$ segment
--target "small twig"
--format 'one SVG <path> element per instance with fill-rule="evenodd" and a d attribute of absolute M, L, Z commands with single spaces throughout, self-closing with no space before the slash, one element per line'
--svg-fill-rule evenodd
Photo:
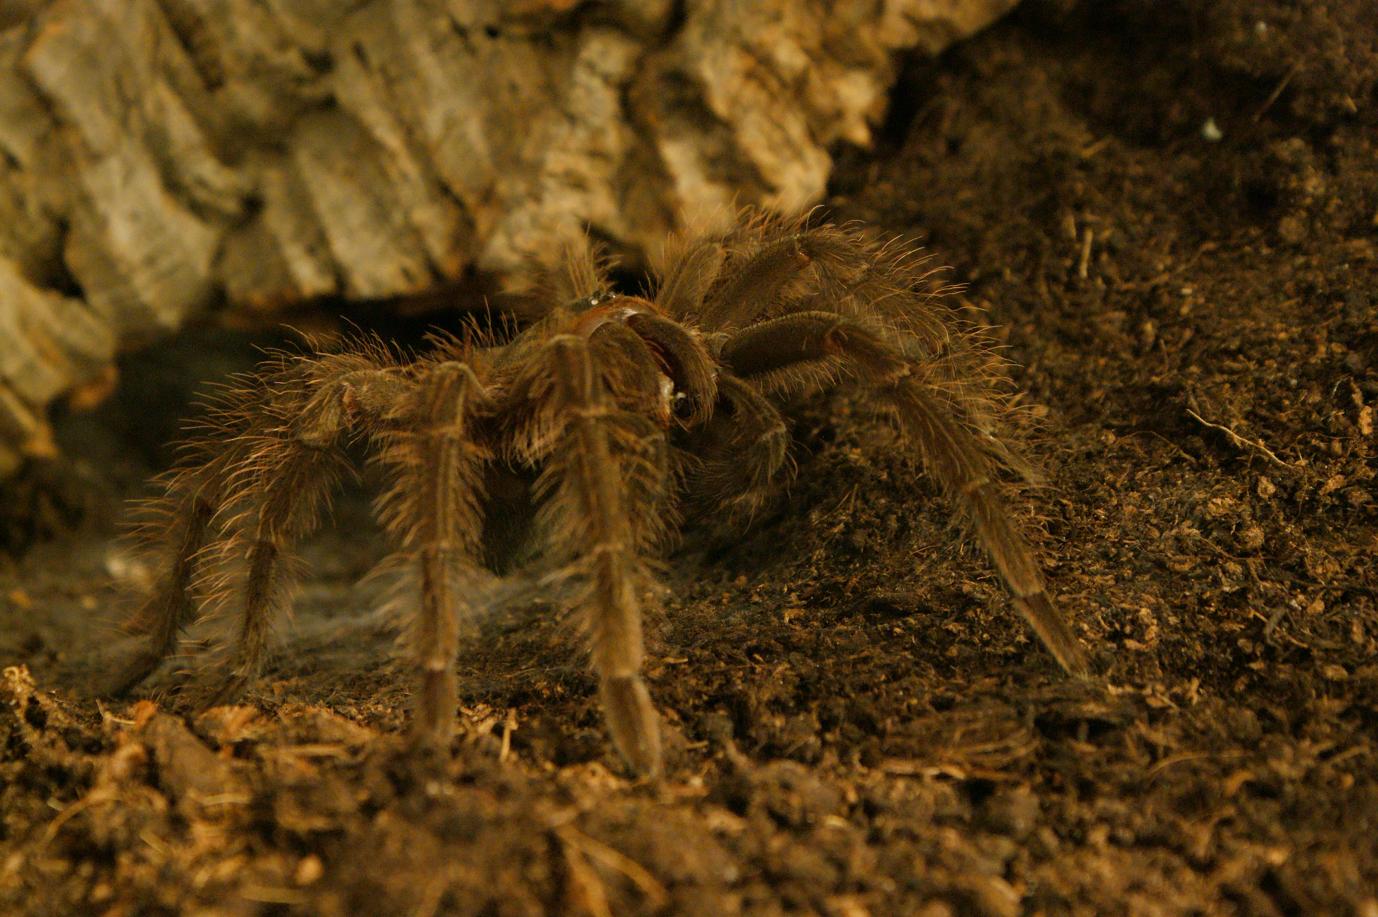
<path fill-rule="evenodd" d="M 1165 758 L 1156 763 L 1147 773 L 1148 779 L 1152 781 L 1165 770 L 1177 764 L 1198 760 L 1212 758 L 1212 754 L 1204 752 L 1183 752 Z"/>
<path fill-rule="evenodd" d="M 612 911 L 608 904 L 606 891 L 602 882 L 577 844 L 564 836 L 561 830 L 557 831 L 569 871 L 570 883 L 577 889 L 583 910 L 592 917 L 612 917 Z"/>
<path fill-rule="evenodd" d="M 1081 249 L 1077 272 L 1080 279 L 1087 279 L 1094 238 L 1094 231 L 1089 226 L 1084 228 L 1083 232 Z"/>
<path fill-rule="evenodd" d="M 1291 69 L 1287 72 L 1267 98 L 1252 117 L 1252 121 L 1258 122 L 1262 117 L 1273 105 L 1299 70 L 1301 64 L 1294 64 Z"/>
<path fill-rule="evenodd" d="M 39 843 L 39 849 L 44 848 L 54 840 L 64 824 L 83 811 L 94 806 L 114 802 L 114 796 L 110 792 L 97 790 L 89 793 L 63 808 L 59 813 L 47 826 Z"/>
<path fill-rule="evenodd" d="M 556 829 L 557 836 L 568 845 L 578 850 L 580 854 L 620 873 L 632 882 L 643 894 L 653 909 L 658 909 L 668 903 L 669 895 L 665 887 L 650 873 L 638 863 L 615 849 L 566 824 Z"/>
<path fill-rule="evenodd" d="M 502 729 L 501 745 L 498 759 L 500 763 L 505 763 L 509 756 L 511 748 L 511 736 L 518 726 L 515 708 L 509 708 Z"/>
<path fill-rule="evenodd" d="M 442 873 L 426 885 L 420 902 L 412 913 L 411 917 L 433 917 L 439 909 L 445 893 L 449 889 L 449 879 Z"/>
<path fill-rule="evenodd" d="M 1270 460 L 1283 467 L 1292 468 L 1292 464 L 1281 459 L 1262 442 L 1245 437 L 1225 426 L 1208 421 L 1192 409 L 1188 409 L 1187 414 L 1203 425 L 1222 432 L 1233 442 L 1238 446 L 1252 448 L 1260 452 Z"/>
<path fill-rule="evenodd" d="M 1290 608 L 1284 603 L 1280 603 L 1278 608 L 1266 621 L 1264 632 L 1264 636 L 1271 640 L 1274 632 L 1284 617 L 1288 615 Z"/>
<path fill-rule="evenodd" d="M 274 905 L 297 906 L 305 904 L 309 900 L 306 894 L 296 889 L 278 886 L 269 886 L 253 884 L 249 884 L 241 888 L 239 896 L 251 902 Z"/>
<path fill-rule="evenodd" d="M 1112 141 L 1112 135 L 1107 135 L 1079 149 L 1076 154 L 1081 158 L 1088 159 L 1093 157 Z"/>

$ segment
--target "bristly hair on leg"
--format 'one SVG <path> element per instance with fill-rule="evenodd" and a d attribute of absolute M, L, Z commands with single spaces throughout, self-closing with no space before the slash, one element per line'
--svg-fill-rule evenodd
<path fill-rule="evenodd" d="M 643 657 L 643 601 L 654 580 L 645 557 L 661 537 L 665 519 L 645 503 L 660 503 L 668 483 L 667 454 L 663 447 L 649 448 L 659 436 L 651 419 L 618 408 L 609 395 L 586 340 L 570 334 L 553 338 L 520 384 L 546 418 L 535 422 L 536 434 L 527 436 L 530 462 L 544 466 L 536 485 L 540 524 L 557 559 L 577 571 L 583 587 L 572 605 L 587 639 L 609 729 L 622 756 L 641 773 L 658 774 L 662 763 L 657 718 L 640 673 Z"/>
<path fill-rule="evenodd" d="M 762 323 L 734 335 L 721 349 L 726 365 L 769 392 L 785 394 L 812 380 L 803 369 L 811 366 L 834 366 L 890 403 L 897 412 L 901 430 L 922 458 L 924 465 L 963 516 L 1013 596 L 1015 604 L 1064 669 L 1079 676 L 1089 672 L 1089 664 L 1079 644 L 1047 594 L 1036 558 L 1007 509 L 996 474 L 998 461 L 969 420 L 968 405 L 953 398 L 953 392 L 933 382 L 933 364 L 912 361 L 873 327 L 833 312 L 798 312 Z"/>
<path fill-rule="evenodd" d="M 398 547 L 392 565 L 412 569 L 420 605 L 407 632 L 408 648 L 422 677 L 413 724 L 415 740 L 442 745 L 450 740 L 457 701 L 455 667 L 461 629 L 472 616 L 469 603 L 480 561 L 483 518 L 483 468 L 493 455 L 476 434 L 495 404 L 482 378 L 491 371 L 477 350 L 470 350 L 467 361 L 426 362 L 416 368 L 412 388 L 388 413 L 389 428 L 376 437 L 380 446 L 376 460 L 390 478 L 390 487 L 377 501 L 377 514 Z"/>
<path fill-rule="evenodd" d="M 391 368 L 392 353 L 375 339 L 362 339 L 338 354 L 312 355 L 278 353 L 270 356 L 256 375 L 240 376 L 213 397 L 206 418 L 194 427 L 199 433 L 169 478 L 164 496 L 155 502 L 138 535 L 153 551 L 161 572 L 159 585 L 132 622 L 132 629 L 150 634 L 147 647 L 127 664 L 116 687 L 126 690 L 146 678 L 172 650 L 179 631 L 200 621 L 234 627 L 228 619 L 235 599 L 238 603 L 237 633 L 222 640 L 210 657 L 221 661 L 218 683 L 206 678 L 190 692 L 207 700 L 231 696 L 253 679 L 268 643 L 273 621 L 287 601 L 293 579 L 291 542 L 315 527 L 337 479 L 348 467 L 338 442 L 355 419 L 387 396 L 377 383 Z"/>
<path fill-rule="evenodd" d="M 857 255 L 855 247 L 846 232 L 831 224 L 810 225 L 810 215 L 791 220 L 768 216 L 755 216 L 741 232 L 729 236 L 726 242 L 727 259 L 719 273 L 719 280 L 707 293 L 698 321 L 704 329 L 714 331 L 741 327 L 765 315 L 777 304 L 795 297 L 812 284 L 855 266 Z"/>
<path fill-rule="evenodd" d="M 350 467 L 338 441 L 346 427 L 346 410 L 337 394 L 321 388 L 317 373 L 324 358 L 282 357 L 275 372 L 259 376 L 261 384 L 246 398 L 246 421 L 235 440 L 245 457 L 230 476 L 228 492 L 215 521 L 221 533 L 215 566 L 219 573 L 207 581 L 212 594 L 224 599 L 207 603 L 231 617 L 232 640 L 217 655 L 224 666 L 217 683 L 198 686 L 212 703 L 233 699 L 256 678 L 270 643 L 274 623 L 289 606 L 289 598 L 299 572 L 294 543 L 317 527 L 337 484 Z"/>
<path fill-rule="evenodd" d="M 701 313 L 707 293 L 717 281 L 728 253 L 717 239 L 684 235 L 677 235 L 666 241 L 653 268 L 656 288 L 656 301 L 669 317 L 677 321 L 696 320 Z"/>
<path fill-rule="evenodd" d="M 538 296 L 554 306 L 564 306 L 600 293 L 611 292 L 609 274 L 615 264 L 605 245 L 597 242 L 586 232 L 565 243 L 558 268 L 543 272 L 536 288 Z"/>

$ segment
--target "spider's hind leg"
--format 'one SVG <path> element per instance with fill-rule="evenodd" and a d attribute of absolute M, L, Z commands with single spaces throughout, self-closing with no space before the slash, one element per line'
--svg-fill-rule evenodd
<path fill-rule="evenodd" d="M 125 623 L 125 631 L 146 637 L 142 646 L 126 659 L 106 685 L 106 694 L 125 695 L 148 678 L 175 649 L 180 631 L 196 617 L 197 605 L 194 587 L 204 550 L 212 535 L 212 524 L 225 484 L 227 453 L 213 456 L 197 454 L 202 464 L 188 463 L 164 478 L 165 494 L 144 506 L 144 518 L 134 530 L 135 540 L 157 546 L 162 572 L 158 582 L 135 613 Z"/>
<path fill-rule="evenodd" d="M 216 673 L 186 689 L 195 706 L 226 702 L 240 695 L 258 677 L 276 619 L 286 607 L 296 578 L 294 545 L 318 526 L 321 516 L 349 463 L 339 442 L 362 413 L 361 405 L 381 399 L 396 383 L 382 371 L 358 368 L 349 357 L 295 357 L 260 383 L 258 393 L 242 408 L 250 419 L 235 445 L 244 457 L 230 474 L 228 492 L 217 521 L 226 533 L 213 548 L 218 568 L 207 579 L 209 601 L 234 608 L 235 620 L 231 638 Z"/>
<path fill-rule="evenodd" d="M 850 375 L 888 401 L 896 409 L 903 435 L 921 454 L 926 467 L 965 516 L 972 531 L 1010 590 L 1016 607 L 1065 671 L 1084 675 L 1090 670 L 1083 648 L 1047 593 L 1036 556 L 1004 505 L 991 452 L 964 419 L 971 413 L 944 389 L 927 378 L 923 366 L 886 342 L 881 332 L 836 313 L 811 310 L 760 323 L 735 335 L 722 349 L 726 364 L 768 391 L 789 392 L 840 372 Z"/>
<path fill-rule="evenodd" d="M 285 604 L 290 582 L 291 544 L 314 528 L 337 479 L 348 465 L 338 442 L 356 420 L 366 424 L 392 396 L 398 383 L 382 351 L 365 344 L 356 352 L 317 357 L 279 357 L 248 384 L 238 385 L 221 397 L 182 468 L 170 477 L 165 496 L 154 503 L 153 520 L 143 528 L 144 541 L 161 550 L 164 571 L 158 586 L 133 619 L 129 629 L 148 634 L 148 644 L 125 665 L 112 687 L 118 692 L 131 689 L 149 675 L 174 649 L 179 631 L 198 617 L 200 605 L 237 610 L 236 624 L 217 673 L 200 680 L 185 693 L 192 703 L 203 705 L 232 698 L 251 682 L 260 668 L 276 612 Z"/>

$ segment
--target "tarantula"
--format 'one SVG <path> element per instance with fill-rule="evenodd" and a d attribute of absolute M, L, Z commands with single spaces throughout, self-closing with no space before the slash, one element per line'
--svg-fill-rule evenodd
<path fill-rule="evenodd" d="M 419 676 L 412 730 L 423 741 L 446 743 L 456 714 L 456 658 L 476 572 L 506 569 L 516 545 L 536 538 L 546 557 L 578 584 L 570 604 L 586 635 L 606 724 L 616 748 L 635 771 L 654 776 L 662 766 L 657 715 L 642 677 L 644 605 L 654 596 L 653 558 L 678 523 L 677 506 L 718 507 L 748 517 L 791 470 L 786 401 L 841 384 L 860 386 L 895 415 L 900 433 L 960 511 L 1012 594 L 1015 605 L 1065 671 L 1086 673 L 1085 654 L 1047 592 L 1034 554 L 1003 505 L 998 471 L 1023 469 L 1000 429 L 1009 402 L 982 329 L 960 324 L 914 249 L 871 241 L 859 227 L 756 215 L 723 235 L 679 238 L 667 246 L 649 295 L 621 295 L 610 290 L 607 265 L 590 244 L 575 248 L 543 287 L 544 316 L 506 339 L 478 333 L 436 339 L 432 352 L 406 359 L 374 340 L 357 341 L 336 352 L 278 356 L 225 392 L 165 485 L 142 535 L 161 553 L 158 583 L 130 623 L 147 641 L 117 676 L 119 692 L 139 684 L 172 652 L 182 629 L 218 605 L 234 623 L 209 702 L 227 700 L 248 685 L 261 667 L 274 617 L 288 601 L 293 543 L 313 529 L 349 459 L 343 446 L 355 439 L 366 442 L 389 483 L 375 510 L 397 547 L 393 562 L 415 573 L 410 647 Z"/>

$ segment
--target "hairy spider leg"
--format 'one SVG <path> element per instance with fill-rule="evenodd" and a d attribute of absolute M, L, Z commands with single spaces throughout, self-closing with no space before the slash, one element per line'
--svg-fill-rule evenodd
<path fill-rule="evenodd" d="M 480 563 L 484 467 L 492 453 L 474 437 L 474 426 L 493 410 L 493 398 L 480 378 L 486 366 L 449 360 L 422 367 L 412 390 L 388 413 L 388 429 L 378 436 L 380 449 L 376 460 L 390 472 L 391 486 L 377 502 L 378 516 L 398 545 L 399 558 L 419 575 L 420 604 L 409 635 L 410 649 L 420 674 L 420 686 L 414 701 L 413 737 L 418 743 L 447 744 L 453 733 L 457 699 L 456 666 L 461 625 L 469 609 L 465 594 Z"/>
<path fill-rule="evenodd" d="M 677 321 L 699 321 L 706 295 L 718 277 L 726 257 L 726 252 L 721 242 L 715 238 L 678 236 L 671 239 L 662 253 L 662 265 L 657 271 L 656 302 L 666 315 Z"/>
<path fill-rule="evenodd" d="M 555 555 L 580 573 L 585 583 L 573 606 L 589 641 L 592 667 L 598 678 L 600 702 L 615 746 L 634 771 L 653 777 L 661 772 L 661 755 L 658 719 L 640 671 L 643 661 L 642 596 L 655 583 L 646 559 L 656 538 L 667 482 L 664 430 L 648 417 L 620 407 L 608 391 L 604 378 L 611 371 L 598 365 L 589 339 L 577 333 L 554 336 L 533 361 L 523 386 L 540 408 L 528 448 L 529 460 L 543 467 L 536 488 L 542 522 Z"/>
<path fill-rule="evenodd" d="M 787 469 L 790 432 L 782 415 L 772 402 L 746 381 L 728 372 L 720 371 L 717 388 L 719 409 L 707 426 L 695 432 L 694 452 L 702 458 L 690 481 L 690 488 L 699 498 L 701 504 L 716 511 L 723 506 L 733 518 L 749 521 L 768 498 L 776 481 Z"/>
<path fill-rule="evenodd" d="M 294 357 L 278 374 L 267 376 L 257 403 L 248 410 L 265 421 L 253 423 L 238 439 L 247 447 L 247 458 L 233 470 L 220 524 L 227 535 L 220 543 L 224 568 L 211 585 L 210 593 L 223 595 L 238 605 L 238 622 L 218 685 L 213 683 L 200 705 L 223 703 L 238 696 L 254 682 L 262 666 L 276 619 L 287 609 L 296 576 L 294 549 L 297 542 L 315 529 L 349 463 L 340 441 L 369 420 L 376 424 L 377 411 L 401 393 L 396 374 L 372 367 L 368 353 L 346 353 L 319 357 Z M 236 569 L 239 558 L 244 557 L 244 573 Z"/>
<path fill-rule="evenodd" d="M 346 461 L 336 442 L 356 418 L 371 424 L 401 385 L 394 372 L 382 367 L 390 358 L 373 342 L 359 342 L 356 351 L 319 357 L 283 356 L 263 365 L 260 376 L 221 395 L 180 467 L 169 476 L 164 495 L 152 507 L 166 521 L 142 526 L 138 536 L 161 552 L 164 569 L 158 588 L 130 622 L 130 630 L 148 632 L 150 640 L 121 671 L 117 691 L 128 691 L 149 675 L 174 648 L 178 632 L 207 608 L 238 597 L 239 620 L 222 681 L 211 687 L 207 701 L 225 699 L 250 684 L 259 667 L 276 610 L 286 602 L 291 542 L 313 528 Z M 244 558 L 245 573 L 237 571 L 239 558 Z"/>
<path fill-rule="evenodd" d="M 923 367 L 885 342 L 877 332 L 836 312 L 799 312 L 754 325 L 734 335 L 723 347 L 722 361 L 745 378 L 768 391 L 786 393 L 815 381 L 818 376 L 845 370 L 895 407 L 903 434 L 918 450 L 927 468 L 958 506 L 1012 594 L 1015 605 L 1065 671 L 1083 676 L 1090 670 L 1082 647 L 1047 593 L 1035 554 L 1015 525 L 1000 496 L 994 465 L 978 439 L 961 419 L 961 408 L 925 378 Z"/>
<path fill-rule="evenodd" d="M 197 462 L 174 470 L 163 477 L 164 495 L 147 503 L 142 509 L 145 517 L 135 529 L 135 540 L 157 546 L 162 571 L 153 590 L 126 623 L 128 632 L 148 635 L 145 643 L 120 667 L 108 686 L 110 694 L 125 694 L 147 678 L 174 650 L 180 631 L 194 620 L 198 606 L 193 589 L 203 551 L 210 537 L 212 520 L 220 503 L 232 454 L 229 449 L 214 453 L 199 445 L 193 449 Z"/>
<path fill-rule="evenodd" d="M 869 252 L 845 229 L 832 225 L 809 227 L 801 220 L 758 219 L 747 228 L 755 228 L 754 234 L 744 234 L 750 241 L 733 250 L 729 236 L 729 256 L 718 274 L 722 281 L 706 292 L 697 320 L 704 329 L 718 331 L 749 325 L 782 302 L 789 287 L 810 272 L 816 281 L 830 281 L 840 275 L 862 270 L 872 260 Z"/>

